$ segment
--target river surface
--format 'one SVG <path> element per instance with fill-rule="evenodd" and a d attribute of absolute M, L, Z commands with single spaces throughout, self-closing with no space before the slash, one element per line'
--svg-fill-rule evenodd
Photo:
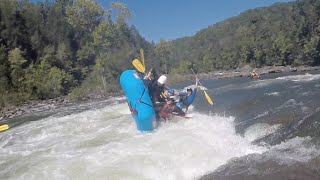
<path fill-rule="evenodd" d="M 16 118 L 9 121 L 10 129 L 0 133 L 0 179 L 10 179 L 14 180 L 23 179 L 87 179 L 165 179 L 174 180 L 209 179 L 320 179 L 320 71 L 265 75 L 259 80 L 252 80 L 247 77 L 243 77 L 215 80 L 203 80 L 202 84 L 208 89 L 208 93 L 214 101 L 215 107 L 209 106 L 204 97 L 203 92 L 199 91 L 189 114 L 193 118 L 187 119 L 178 118 L 166 123 L 162 123 L 155 131 L 148 133 L 138 132 L 129 111 L 124 97 L 117 97 L 105 100 L 52 109 L 53 110 Z M 179 89 L 191 83 L 181 83 L 174 87 Z"/>

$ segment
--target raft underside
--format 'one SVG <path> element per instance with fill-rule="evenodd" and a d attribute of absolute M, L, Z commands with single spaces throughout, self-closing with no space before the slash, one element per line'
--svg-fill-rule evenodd
<path fill-rule="evenodd" d="M 137 126 L 137 129 L 141 131 L 150 131 L 154 129 L 156 125 L 156 116 L 154 108 L 152 104 L 151 98 L 150 98 L 148 89 L 144 84 L 142 78 L 142 76 L 138 74 L 139 73 L 133 70 L 126 70 L 121 74 L 120 79 L 120 83 L 123 90 L 127 99 L 129 107 L 134 119 Z"/>

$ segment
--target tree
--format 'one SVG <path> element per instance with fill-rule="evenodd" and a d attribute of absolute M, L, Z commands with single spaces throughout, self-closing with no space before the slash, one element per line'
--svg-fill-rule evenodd
<path fill-rule="evenodd" d="M 170 58 L 172 51 L 171 53 L 170 44 L 168 42 L 163 39 L 161 39 L 159 43 L 156 45 L 155 50 L 155 54 L 158 64 L 156 65 L 159 65 L 161 73 L 163 73 L 168 74 L 171 67 L 171 61 L 169 64 L 169 56 Z"/>
<path fill-rule="evenodd" d="M 67 20 L 70 25 L 74 28 L 83 32 L 84 33 L 90 33 L 94 31 L 95 27 L 99 25 L 99 24 L 103 19 L 104 11 L 102 7 L 98 5 L 95 1 L 91 0 L 75 0 L 74 5 L 67 8 Z"/>
<path fill-rule="evenodd" d="M 22 55 L 22 51 L 18 48 L 16 48 L 8 52 L 8 61 L 10 62 L 11 72 L 11 79 L 12 83 L 15 87 L 16 88 L 21 88 L 24 72 L 22 66 L 23 64 L 27 62 L 23 57 Z"/>
<path fill-rule="evenodd" d="M 56 61 L 56 62 L 55 66 L 59 67 L 61 69 L 68 69 L 70 70 L 72 66 L 71 57 L 71 53 L 68 47 L 65 43 L 59 43 L 56 53 L 55 57 Z"/>
<path fill-rule="evenodd" d="M 318 36 L 313 36 L 308 43 L 304 45 L 304 53 L 306 57 L 305 62 L 306 64 L 311 65 L 315 65 L 319 63 L 320 55 L 320 37 Z"/>
<path fill-rule="evenodd" d="M 5 48 L 2 44 L 2 46 L 0 46 L 0 94 L 5 92 L 5 91 L 9 89 L 9 79 L 10 75 L 8 59 L 7 58 L 7 54 L 5 50 Z"/>

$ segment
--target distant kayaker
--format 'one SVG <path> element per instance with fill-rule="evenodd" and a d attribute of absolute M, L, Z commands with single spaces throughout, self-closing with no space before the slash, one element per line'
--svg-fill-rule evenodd
<path fill-rule="evenodd" d="M 257 79 L 261 78 L 258 73 L 254 70 L 253 70 L 251 74 L 251 78 L 253 79 Z"/>

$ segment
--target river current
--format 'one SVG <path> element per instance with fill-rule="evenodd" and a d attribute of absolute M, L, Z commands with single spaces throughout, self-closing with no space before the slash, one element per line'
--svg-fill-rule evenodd
<path fill-rule="evenodd" d="M 212 108 L 206 101 L 203 92 L 199 91 L 188 116 L 193 117 L 188 119 L 178 118 L 163 124 L 151 133 L 142 133 L 136 130 L 135 124 L 131 116 L 124 97 L 117 97 L 105 100 L 52 109 L 53 110 L 16 118 L 9 121 L 12 128 L 0 134 L 0 179 L 112 179 L 168 179 L 172 180 L 189 179 L 314 179 L 320 179 L 320 71 L 265 75 L 259 80 L 252 80 L 247 77 L 213 80 L 203 80 L 202 84 L 206 87 L 215 104 Z M 176 84 L 175 88 L 180 89 L 193 82 Z"/>

